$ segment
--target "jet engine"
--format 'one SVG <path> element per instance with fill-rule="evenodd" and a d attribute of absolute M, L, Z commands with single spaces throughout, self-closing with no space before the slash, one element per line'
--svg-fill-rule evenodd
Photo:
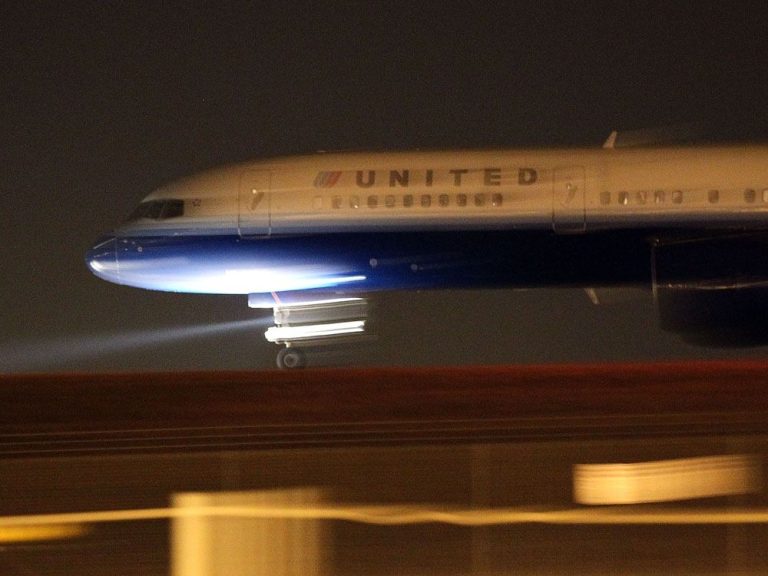
<path fill-rule="evenodd" d="M 652 253 L 653 287 L 662 330 L 679 334 L 686 341 L 700 345 L 727 347 L 768 345 L 768 232 L 742 231 L 661 239 L 655 239 Z"/>

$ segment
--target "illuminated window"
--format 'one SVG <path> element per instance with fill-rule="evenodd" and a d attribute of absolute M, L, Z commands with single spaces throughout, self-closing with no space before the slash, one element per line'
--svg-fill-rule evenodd
<path fill-rule="evenodd" d="M 456 201 L 458 206 L 463 207 L 467 206 L 467 195 L 463 193 L 461 193 L 456 196 Z"/>
<path fill-rule="evenodd" d="M 422 195 L 421 198 L 421 206 L 424 207 L 430 207 L 431 205 L 431 196 L 429 195 Z"/>
<path fill-rule="evenodd" d="M 342 206 L 342 197 L 337 195 L 338 196 L 333 196 L 332 203 L 333 208 L 336 209 L 340 209 Z"/>
<path fill-rule="evenodd" d="M 636 191 L 636 195 L 637 203 L 642 205 L 646 204 L 647 198 L 647 191 L 642 190 L 637 192 Z"/>
<path fill-rule="evenodd" d="M 474 195 L 474 202 L 475 206 L 480 207 L 481 207 L 485 205 L 485 194 L 481 193 L 478 193 Z"/>
<path fill-rule="evenodd" d="M 764 202 L 768 203 L 768 188 L 762 190 L 762 198 L 763 202 Z"/>
<path fill-rule="evenodd" d="M 659 204 L 664 203 L 666 200 L 666 195 L 664 190 L 656 190 L 654 193 L 654 203 Z"/>
<path fill-rule="evenodd" d="M 350 207 L 355 209 L 359 208 L 360 204 L 360 200 L 358 195 L 354 195 L 350 197 Z"/>
<path fill-rule="evenodd" d="M 756 191 L 753 189 L 748 189 L 744 190 L 744 199 L 746 203 L 754 203 L 756 200 Z"/>
<path fill-rule="evenodd" d="M 449 204 L 449 198 L 448 194 L 440 194 L 438 198 L 438 202 L 441 207 L 447 207 Z"/>
<path fill-rule="evenodd" d="M 629 193 L 625 191 L 622 191 L 618 193 L 618 200 L 619 204 L 623 205 L 627 205 L 629 202 Z"/>
<path fill-rule="evenodd" d="M 386 195 L 385 200 L 385 206 L 389 208 L 391 208 L 395 206 L 395 196 L 393 195 Z"/>
<path fill-rule="evenodd" d="M 493 207 L 501 207 L 503 202 L 503 197 L 501 193 L 494 193 L 491 197 L 491 203 Z"/>
<path fill-rule="evenodd" d="M 376 208 L 378 205 L 378 196 L 374 195 L 370 195 L 367 199 L 367 204 L 369 208 Z"/>
<path fill-rule="evenodd" d="M 709 190 L 708 193 L 708 199 L 709 203 L 717 203 L 719 200 L 719 191 L 717 190 Z"/>
<path fill-rule="evenodd" d="M 414 200 L 413 195 L 409 194 L 407 194 L 403 196 L 403 206 L 406 207 L 412 207 L 414 202 Z"/>
<path fill-rule="evenodd" d="M 683 192 L 680 190 L 676 190 L 672 192 L 672 202 L 676 204 L 681 204 L 683 200 Z"/>
<path fill-rule="evenodd" d="M 600 202 L 602 205 L 606 205 L 610 204 L 610 192 L 606 191 L 604 191 L 600 193 Z"/>

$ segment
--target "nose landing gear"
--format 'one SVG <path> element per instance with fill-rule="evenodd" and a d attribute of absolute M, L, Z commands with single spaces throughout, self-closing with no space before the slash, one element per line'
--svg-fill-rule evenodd
<path fill-rule="evenodd" d="M 298 348 L 285 346 L 286 347 L 279 350 L 276 360 L 277 367 L 281 369 L 291 369 L 302 368 L 306 366 L 306 355 L 304 351 Z"/>
<path fill-rule="evenodd" d="M 369 303 L 365 298 L 353 297 L 344 297 L 289 304 L 276 301 L 273 311 L 275 325 L 268 329 L 265 334 L 267 341 L 286 346 L 279 351 L 276 359 L 278 368 L 285 369 L 294 369 L 306 367 L 314 356 L 322 356 L 323 349 L 327 350 L 335 346 L 367 340 L 373 337 L 369 315 Z"/>

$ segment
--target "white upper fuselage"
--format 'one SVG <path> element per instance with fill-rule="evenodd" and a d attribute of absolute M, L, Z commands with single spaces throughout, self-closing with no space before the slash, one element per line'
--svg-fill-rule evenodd
<path fill-rule="evenodd" d="M 164 187 L 150 194 L 144 202 L 172 199 L 183 201 L 183 216 L 160 219 L 135 218 L 117 230 L 118 235 L 189 234 L 237 234 L 248 236 L 345 232 L 474 229 L 548 229 L 564 233 L 639 227 L 765 227 L 768 223 L 768 146 L 734 146 L 696 148 L 513 150 L 381 153 L 332 153 L 270 159 L 213 170 Z"/>
<path fill-rule="evenodd" d="M 110 282 L 153 290 L 214 294 L 248 294 L 250 306 L 271 306 L 287 298 L 357 295 L 375 291 L 432 289 L 653 286 L 664 329 L 716 341 L 768 342 L 768 257 L 768 146 L 716 147 L 321 154 L 263 160 L 216 169 L 167 185 L 150 194 L 112 235 L 100 238 L 85 255 L 87 264 L 96 275 Z"/>

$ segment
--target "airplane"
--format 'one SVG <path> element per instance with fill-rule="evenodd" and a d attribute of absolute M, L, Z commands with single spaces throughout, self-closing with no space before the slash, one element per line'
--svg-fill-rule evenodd
<path fill-rule="evenodd" d="M 365 312 L 357 299 L 350 299 L 353 313 L 343 304 L 348 298 L 386 290 L 577 287 L 589 290 L 630 286 L 650 287 L 656 301 L 661 327 L 699 345 L 758 345 L 768 343 L 768 145 L 749 144 L 718 146 L 620 145 L 621 136 L 614 132 L 602 148 L 356 153 L 326 153 L 259 160 L 208 171 L 161 187 L 147 196 L 115 232 L 96 241 L 85 257 L 93 274 L 114 283 L 147 289 L 187 293 L 248 295 L 249 307 L 274 307 L 277 329 L 294 329 L 320 308 L 338 316 L 330 329 L 309 333 L 308 340 L 363 330 Z M 277 365 L 291 367 L 304 363 L 297 346 L 303 336 L 287 334 L 267 338 L 287 345 Z M 296 321 L 276 320 L 292 311 Z"/>

